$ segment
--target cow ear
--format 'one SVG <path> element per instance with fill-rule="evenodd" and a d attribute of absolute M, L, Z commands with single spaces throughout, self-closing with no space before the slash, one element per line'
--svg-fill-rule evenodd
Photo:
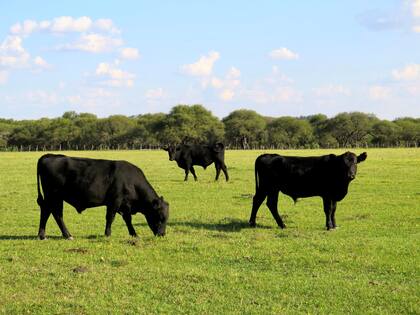
<path fill-rule="evenodd" d="M 367 154 L 368 153 L 364 152 L 358 156 L 357 159 L 357 163 L 364 162 L 362 161 L 366 160 L 367 156 Z"/>

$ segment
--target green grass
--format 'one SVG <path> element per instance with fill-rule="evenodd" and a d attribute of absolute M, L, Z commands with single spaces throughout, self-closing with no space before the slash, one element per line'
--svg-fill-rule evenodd
<path fill-rule="evenodd" d="M 105 212 L 104 207 L 89 209 L 80 215 L 67 204 L 64 211 L 65 221 L 75 240 L 63 240 L 53 217 L 47 222 L 47 241 L 36 241 L 39 219 L 39 209 L 36 203 L 36 161 L 43 153 L 0 153 L 0 314 L 294 314 L 299 313 L 420 314 L 420 287 L 419 283 L 420 149 L 368 149 L 368 160 L 359 165 L 357 179 L 350 184 L 349 194 L 337 207 L 337 222 L 340 228 L 332 232 L 325 231 L 321 198 L 300 199 L 295 206 L 289 197 L 280 194 L 279 208 L 287 226 L 285 230 L 278 229 L 265 204 L 259 210 L 256 230 L 247 227 L 254 190 L 253 166 L 255 159 L 263 151 L 228 151 L 225 156 L 232 181 L 214 182 L 215 169 L 212 165 L 206 170 L 197 167 L 198 182 L 183 182 L 184 172 L 173 162 L 169 162 L 165 151 L 67 152 L 67 155 L 127 160 L 141 167 L 152 185 L 170 204 L 170 215 L 166 238 L 154 238 L 140 213 L 133 218 L 140 240 L 130 238 L 122 218 L 118 216 L 113 225 L 113 236 L 104 238 Z M 304 155 L 326 154 L 332 150 L 282 151 L 283 154 Z"/>

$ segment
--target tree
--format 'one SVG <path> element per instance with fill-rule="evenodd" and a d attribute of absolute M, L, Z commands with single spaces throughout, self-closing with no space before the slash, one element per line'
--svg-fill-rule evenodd
<path fill-rule="evenodd" d="M 268 135 L 268 141 L 270 145 L 274 145 L 275 147 L 290 148 L 297 148 L 308 147 L 313 146 L 314 136 L 312 127 L 309 121 L 292 117 L 280 117 L 270 122 L 267 127 Z"/>
<path fill-rule="evenodd" d="M 186 105 L 176 105 L 170 112 L 163 121 L 162 131 L 159 135 L 159 139 L 161 143 L 179 143 L 184 141 L 188 142 L 205 143 L 223 139 L 224 133 L 224 127 L 218 118 L 212 115 L 212 113 L 201 105 L 194 105 L 190 106 Z"/>
<path fill-rule="evenodd" d="M 234 111 L 222 120 L 225 126 L 226 134 L 225 138 L 228 144 L 245 149 L 251 146 L 257 146 L 265 143 L 267 138 L 266 127 L 267 124 L 265 118 L 252 110 L 241 109 Z"/>
<path fill-rule="evenodd" d="M 364 113 L 356 112 L 351 113 L 341 113 L 326 122 L 324 130 L 332 135 L 337 141 L 340 147 L 358 146 L 364 144 L 368 143 L 368 138 L 372 124 L 378 120 L 374 115 L 369 115 Z"/>
<path fill-rule="evenodd" d="M 420 119 L 410 118 L 399 118 L 394 121 L 396 125 L 398 125 L 401 129 L 400 128 L 399 138 L 402 143 L 406 146 L 413 146 L 418 147 L 420 144 Z"/>
<path fill-rule="evenodd" d="M 371 132 L 372 138 L 371 143 L 377 146 L 394 146 L 398 145 L 398 140 L 400 133 L 401 127 L 390 121 L 385 120 L 381 121 L 376 122 L 378 123 L 373 124 Z"/>

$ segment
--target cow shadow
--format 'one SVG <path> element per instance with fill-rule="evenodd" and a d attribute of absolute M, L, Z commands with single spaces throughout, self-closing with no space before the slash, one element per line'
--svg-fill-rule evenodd
<path fill-rule="evenodd" d="M 6 241 L 23 240 L 39 240 L 37 235 L 0 235 L 0 241 Z M 57 236 L 51 235 L 53 236 L 47 236 L 47 239 L 63 239 L 63 237 L 61 236 Z"/>
<path fill-rule="evenodd" d="M 190 221 L 172 221 L 168 223 L 169 226 L 174 227 L 179 227 L 183 228 L 184 227 L 199 230 L 206 229 L 204 230 L 223 232 L 229 233 L 234 232 L 239 232 L 243 229 L 253 229 L 249 225 L 248 221 L 245 221 L 237 219 L 230 218 L 226 218 L 219 222 L 215 222 L 217 223 L 212 222 Z M 273 228 L 269 226 L 259 225 L 258 224 L 258 228 L 267 229 Z"/>

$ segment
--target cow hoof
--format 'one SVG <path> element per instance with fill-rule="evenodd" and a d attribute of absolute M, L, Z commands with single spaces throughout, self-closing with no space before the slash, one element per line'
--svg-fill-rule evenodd
<path fill-rule="evenodd" d="M 249 226 L 252 228 L 256 228 L 256 223 L 254 222 L 249 222 Z"/>
<path fill-rule="evenodd" d="M 285 229 L 287 227 L 283 224 L 282 226 L 278 226 L 282 229 Z"/>
<path fill-rule="evenodd" d="M 75 239 L 71 236 L 70 236 L 65 239 L 72 241 L 70 240 L 74 240 Z"/>
<path fill-rule="evenodd" d="M 43 240 L 47 240 L 48 239 L 44 236 L 38 236 L 38 240 L 45 241 Z"/>

